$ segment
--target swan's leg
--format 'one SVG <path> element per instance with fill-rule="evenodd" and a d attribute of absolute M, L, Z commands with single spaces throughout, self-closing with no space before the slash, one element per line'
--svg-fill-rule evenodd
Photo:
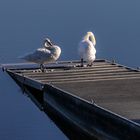
<path fill-rule="evenodd" d="M 84 64 L 83 58 L 81 58 L 81 67 L 85 66 L 84 65 L 83 62 Z"/>
<path fill-rule="evenodd" d="M 40 64 L 40 68 L 43 73 L 45 68 L 43 64 Z"/>

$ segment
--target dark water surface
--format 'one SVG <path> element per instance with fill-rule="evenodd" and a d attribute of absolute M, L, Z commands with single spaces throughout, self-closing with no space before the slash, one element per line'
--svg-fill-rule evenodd
<path fill-rule="evenodd" d="M 136 67 L 140 66 L 140 1 L 138 0 L 108 0 L 104 1 L 98 0 L 73 0 L 69 1 L 63 0 L 42 0 L 38 1 L 28 0 L 1 0 L 0 3 L 0 64 L 7 63 L 23 62 L 17 58 L 17 57 L 41 46 L 43 38 L 48 36 L 61 47 L 62 53 L 60 60 L 78 59 L 77 50 L 77 46 L 83 35 L 89 30 L 94 32 L 96 37 L 97 43 L 96 47 L 97 51 L 97 58 L 105 58 L 110 60 L 115 59 L 119 63 L 132 67 Z M 30 139 L 39 140 L 47 139 L 52 140 L 56 140 L 60 139 L 63 140 L 67 139 L 64 135 L 47 116 L 36 107 L 27 97 L 23 95 L 18 86 L 4 73 L 0 72 L 0 140 L 7 140 L 11 139 L 18 140 L 26 140 Z"/>

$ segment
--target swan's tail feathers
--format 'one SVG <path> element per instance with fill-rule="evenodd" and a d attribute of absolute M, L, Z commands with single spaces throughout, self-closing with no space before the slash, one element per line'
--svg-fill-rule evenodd
<path fill-rule="evenodd" d="M 33 59 L 33 55 L 31 54 L 26 54 L 21 56 L 20 56 L 17 58 L 22 59 L 28 61 L 32 61 Z"/>
<path fill-rule="evenodd" d="M 19 56 L 16 58 L 20 59 L 24 59 L 24 56 Z"/>

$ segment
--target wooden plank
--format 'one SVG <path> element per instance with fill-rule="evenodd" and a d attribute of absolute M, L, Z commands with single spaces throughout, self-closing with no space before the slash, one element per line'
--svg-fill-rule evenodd
<path fill-rule="evenodd" d="M 54 75 L 56 74 L 52 75 L 48 75 L 36 76 L 29 76 L 29 77 L 34 79 L 37 80 L 46 80 L 46 79 L 51 81 L 53 78 L 54 80 L 57 79 L 55 80 L 60 79 L 65 79 L 80 78 L 78 77 L 83 78 L 87 78 L 87 80 L 89 76 L 89 78 L 93 77 L 94 78 L 99 77 L 103 77 L 104 79 L 104 76 L 113 76 L 120 75 L 118 76 L 125 75 L 125 76 L 129 75 L 129 76 L 133 74 L 137 74 L 137 75 L 140 73 L 124 71 L 122 72 L 118 72 L 120 73 L 115 72 L 105 73 L 107 72 L 101 73 L 89 73 L 91 72 L 85 73 L 81 73 L 67 74 L 65 73 L 61 75 Z"/>

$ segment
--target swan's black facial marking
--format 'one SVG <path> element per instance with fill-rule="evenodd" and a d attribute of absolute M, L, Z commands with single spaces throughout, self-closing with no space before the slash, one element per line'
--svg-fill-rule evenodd
<path fill-rule="evenodd" d="M 53 43 L 49 40 L 51 39 L 46 38 L 44 43 L 47 44 L 44 46 L 49 47 L 53 46 Z"/>

